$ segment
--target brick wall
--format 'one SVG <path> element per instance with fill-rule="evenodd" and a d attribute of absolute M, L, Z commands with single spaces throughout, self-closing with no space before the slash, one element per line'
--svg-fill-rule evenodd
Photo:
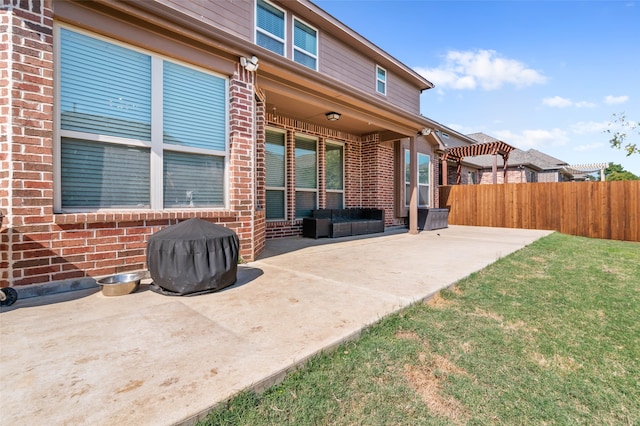
<path fill-rule="evenodd" d="M 354 207 L 361 206 L 363 201 L 362 196 L 361 186 L 363 178 L 362 171 L 363 164 L 362 163 L 361 148 L 362 144 L 359 138 L 355 139 L 350 142 L 345 144 L 344 148 L 345 162 L 345 207 Z"/>
<path fill-rule="evenodd" d="M 326 140 L 344 142 L 345 168 L 345 207 L 351 207 L 362 206 L 361 175 L 362 164 L 360 138 L 357 136 L 293 119 L 276 115 L 271 113 L 265 113 L 266 124 L 271 127 L 282 129 L 286 131 L 286 153 L 288 161 L 286 163 L 286 185 L 288 189 L 285 197 L 286 201 L 287 216 L 286 220 L 266 221 L 266 239 L 294 236 L 302 235 L 302 220 L 295 218 L 295 162 L 288 160 L 295 157 L 295 135 L 298 133 L 318 138 L 318 174 L 319 182 L 318 207 L 323 209 L 326 205 L 325 176 Z"/>
<path fill-rule="evenodd" d="M 265 126 L 266 122 L 265 117 L 266 103 L 263 99 L 262 93 L 258 93 L 261 99 L 256 99 L 255 104 L 256 111 L 255 118 L 255 132 L 254 136 L 255 140 L 255 199 L 254 222 L 253 230 L 254 234 L 254 252 L 256 256 L 264 251 L 266 240 L 266 213 L 265 209 L 266 199 L 266 165 Z"/>
<path fill-rule="evenodd" d="M 482 176 L 482 172 L 472 168 L 462 165 L 461 170 L 461 184 L 465 185 L 468 184 L 473 184 L 468 173 L 472 172 L 476 172 L 476 183 L 480 183 L 480 179 Z M 453 163 L 448 163 L 447 172 L 447 184 L 452 185 L 456 184 L 457 180 L 457 164 L 452 162 Z"/>
<path fill-rule="evenodd" d="M 10 169 L 11 159 L 9 134 L 11 125 L 11 88 L 10 79 L 12 55 L 11 39 L 13 14 L 7 10 L 0 10 L 0 285 L 7 285 L 10 273 L 9 254 L 9 235 L 5 223 L 9 220 L 8 216 L 10 205 Z"/>
<path fill-rule="evenodd" d="M 254 101 L 253 74 L 247 72 L 238 65 L 229 85 L 230 93 L 229 210 L 211 210 L 108 212 L 54 214 L 53 127 L 53 16 L 50 1 L 22 0 L 13 2 L 13 8 L 0 11 L 0 108 L 2 129 L 0 143 L 0 208 L 4 215 L 0 232 L 0 286 L 17 286 L 101 276 L 146 268 L 146 246 L 149 236 L 165 227 L 190 218 L 199 217 L 232 229 L 238 234 L 241 244 L 240 256 L 251 261 L 264 247 L 265 230 L 264 212 L 255 211 L 257 181 L 264 185 L 264 177 L 253 177 L 257 159 L 264 158 L 264 139 L 254 145 L 255 131 L 264 125 L 264 104 L 259 104 L 257 123 L 253 123 Z"/>
<path fill-rule="evenodd" d="M 256 201 L 255 182 L 254 174 L 256 150 L 254 144 L 255 133 L 254 112 L 254 73 L 249 72 L 236 63 L 236 72 L 230 82 L 230 108 L 229 112 L 230 122 L 229 194 L 230 198 L 230 209 L 236 213 L 235 231 L 240 239 L 240 254 L 247 261 L 253 260 L 256 254 L 253 224 Z"/>
<path fill-rule="evenodd" d="M 362 139 L 362 146 L 363 181 L 362 198 L 362 207 L 380 208 L 385 210 L 385 226 L 403 224 L 403 221 L 398 222 L 395 217 L 395 171 L 394 146 L 387 144 L 380 144 L 378 135 L 370 135 Z"/>
<path fill-rule="evenodd" d="M 507 183 L 522 183 L 527 182 L 528 174 L 527 170 L 522 171 L 516 168 L 508 168 L 507 173 Z M 481 174 L 480 181 L 481 184 L 493 184 L 493 175 L 492 170 L 484 170 L 479 174 Z M 497 172 L 497 183 L 500 184 L 504 183 L 504 175 L 503 170 L 499 165 Z"/>
<path fill-rule="evenodd" d="M 12 282 L 31 281 L 29 274 L 46 275 L 53 271 L 60 272 L 58 265 L 53 265 L 49 257 L 45 257 L 53 247 L 51 227 L 53 212 L 53 15 L 51 1 L 14 1 L 2 3 L 11 7 L 1 11 L 0 48 L 2 61 L 0 92 L 2 117 L 0 121 L 3 136 L 0 142 L 0 160 L 2 164 L 0 179 L 0 207 L 5 215 L 0 233 L 2 267 L 0 274 L 0 285 L 5 286 Z"/>

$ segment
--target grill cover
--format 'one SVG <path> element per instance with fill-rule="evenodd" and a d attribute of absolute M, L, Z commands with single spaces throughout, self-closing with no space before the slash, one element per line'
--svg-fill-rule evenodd
<path fill-rule="evenodd" d="M 168 227 L 153 234 L 148 240 L 146 257 L 152 283 L 150 289 L 156 292 L 169 295 L 197 295 L 216 291 L 234 284 L 236 280 L 239 248 L 239 239 L 234 231 L 198 218 L 193 218 Z"/>

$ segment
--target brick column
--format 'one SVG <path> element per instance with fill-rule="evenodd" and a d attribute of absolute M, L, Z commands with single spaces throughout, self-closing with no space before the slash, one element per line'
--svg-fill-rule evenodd
<path fill-rule="evenodd" d="M 238 216 L 239 225 L 235 230 L 240 240 L 240 254 L 244 260 L 254 260 L 256 253 L 256 245 L 254 239 L 254 219 L 257 199 L 255 174 L 256 170 L 255 129 L 255 102 L 254 83 L 255 73 L 247 71 L 238 64 L 233 78 L 230 82 L 230 159 L 229 163 L 230 207 Z"/>
<path fill-rule="evenodd" d="M 34 1 L 5 0 L 0 11 L 0 209 L 3 216 L 0 231 L 0 286 L 36 282 L 24 277 L 49 273 L 51 268 L 60 268 L 52 265 L 46 254 L 51 247 L 51 226 L 53 211 L 53 48 L 53 13 L 51 0 Z"/>
<path fill-rule="evenodd" d="M 254 242 L 254 258 L 264 251 L 266 240 L 266 145 L 266 119 L 265 115 L 266 111 L 266 103 L 263 101 L 256 101 L 255 128 L 255 145 L 254 149 L 255 155 L 255 166 L 254 170 L 255 190 Z"/>

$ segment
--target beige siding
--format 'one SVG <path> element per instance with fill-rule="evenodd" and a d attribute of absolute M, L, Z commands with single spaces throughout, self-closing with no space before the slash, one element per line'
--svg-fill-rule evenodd
<path fill-rule="evenodd" d="M 550 172 L 540 172 L 538 175 L 538 182 L 558 182 L 558 173 L 554 171 Z"/>
<path fill-rule="evenodd" d="M 440 136 L 440 138 L 445 146 L 448 148 L 458 147 L 463 146 L 468 146 L 472 144 L 468 141 L 464 141 L 453 135 L 449 133 L 449 137 Z"/>
<path fill-rule="evenodd" d="M 400 78 L 388 68 L 338 40 L 325 32 L 321 32 L 319 39 L 319 71 L 370 94 L 376 94 L 376 65 L 380 65 L 387 70 L 387 95 L 378 95 L 383 99 L 405 110 L 418 113 L 420 109 L 420 90 Z"/>
<path fill-rule="evenodd" d="M 337 79 L 369 94 L 376 94 L 376 65 L 380 65 L 387 70 L 387 96 L 379 95 L 381 99 L 407 111 L 420 114 L 420 90 L 407 80 L 403 79 L 388 66 L 369 57 L 342 42 L 307 18 L 298 16 L 286 8 L 286 2 L 276 4 L 286 11 L 287 44 L 286 49 L 287 57 L 292 58 L 292 39 L 293 17 L 297 18 L 317 29 L 319 33 L 318 67 L 319 72 Z M 215 27 L 251 42 L 254 40 L 254 1 L 208 0 L 154 0 Z"/>
<path fill-rule="evenodd" d="M 253 41 L 254 17 L 254 1 L 210 0 L 156 0 L 157 2 L 168 6 L 192 17 L 194 17 L 214 27 L 219 28 L 234 35 L 249 41 Z"/>

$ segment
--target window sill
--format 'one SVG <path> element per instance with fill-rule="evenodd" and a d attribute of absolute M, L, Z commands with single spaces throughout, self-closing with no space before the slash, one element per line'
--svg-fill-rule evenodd
<path fill-rule="evenodd" d="M 109 211 L 87 212 L 65 213 L 58 213 L 54 214 L 54 223 L 61 225 L 67 224 L 88 223 L 107 223 L 157 220 L 168 220 L 197 218 L 214 218 L 231 221 L 236 220 L 238 214 L 229 210 L 217 209 L 191 209 L 187 210 L 176 210 L 154 211 L 145 210 L 125 211 Z"/>

